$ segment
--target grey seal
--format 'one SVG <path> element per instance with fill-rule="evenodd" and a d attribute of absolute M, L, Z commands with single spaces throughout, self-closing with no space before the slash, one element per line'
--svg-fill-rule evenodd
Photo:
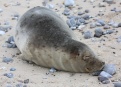
<path fill-rule="evenodd" d="M 37 6 L 29 10 L 24 14 L 23 15 L 18 22 L 18 23 L 16 27 L 14 39 L 15 39 L 15 42 L 18 48 L 21 52 L 25 60 L 33 62 L 38 65 L 45 67 L 51 68 L 52 67 L 58 70 L 73 72 L 92 72 L 97 71 L 102 69 L 105 63 L 95 55 L 93 51 L 85 44 L 77 40 L 77 39 L 72 30 L 70 29 L 69 28 L 63 19 L 61 18 L 54 12 L 53 11 L 46 8 Z"/>

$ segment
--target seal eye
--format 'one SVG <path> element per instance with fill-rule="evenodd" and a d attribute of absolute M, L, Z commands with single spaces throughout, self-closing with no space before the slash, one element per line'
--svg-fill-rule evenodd
<path fill-rule="evenodd" d="M 84 56 L 83 59 L 85 61 L 86 61 L 91 57 L 88 56 Z"/>

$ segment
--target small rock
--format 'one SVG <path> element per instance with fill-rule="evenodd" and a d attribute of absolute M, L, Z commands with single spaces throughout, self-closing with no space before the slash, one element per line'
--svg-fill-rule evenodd
<path fill-rule="evenodd" d="M 53 9 L 54 7 L 55 6 L 51 4 L 47 4 L 46 7 L 49 9 Z"/>
<path fill-rule="evenodd" d="M 89 13 L 89 10 L 87 9 L 86 8 L 85 13 Z"/>
<path fill-rule="evenodd" d="M 93 72 L 92 75 L 95 76 L 99 76 L 102 71 L 95 71 L 97 72 Z"/>
<path fill-rule="evenodd" d="M 110 80 L 106 80 L 101 82 L 103 83 L 101 84 L 109 84 L 110 82 Z"/>
<path fill-rule="evenodd" d="M 118 27 L 121 27 L 121 23 L 120 24 L 119 22 Z"/>
<path fill-rule="evenodd" d="M 102 26 L 100 23 L 96 22 L 96 24 L 95 22 L 96 26 Z"/>
<path fill-rule="evenodd" d="M 7 44 L 7 48 L 17 48 L 16 44 Z"/>
<path fill-rule="evenodd" d="M 64 2 L 65 6 L 74 6 L 75 2 L 74 0 L 65 0 L 65 4 Z"/>
<path fill-rule="evenodd" d="M 82 17 L 86 20 L 89 20 L 90 19 L 90 15 L 85 15 Z"/>
<path fill-rule="evenodd" d="M 94 37 L 100 37 L 104 34 L 103 33 L 102 29 L 98 28 L 94 30 L 96 31 L 95 32 Z"/>
<path fill-rule="evenodd" d="M 83 15 L 85 13 L 79 12 L 78 11 L 78 15 Z"/>
<path fill-rule="evenodd" d="M 103 26 L 106 24 L 104 20 L 99 19 L 99 20 L 96 21 L 101 24 Z"/>
<path fill-rule="evenodd" d="M 10 71 L 15 71 L 16 69 L 15 68 L 11 68 Z"/>
<path fill-rule="evenodd" d="M 7 63 L 12 62 L 13 62 L 13 59 L 11 58 L 4 57 L 2 61 L 3 62 Z"/>
<path fill-rule="evenodd" d="M 113 4 L 114 2 L 114 0 L 103 0 L 103 1 L 108 3 L 109 4 Z"/>
<path fill-rule="evenodd" d="M 19 84 L 17 84 L 16 87 L 23 87 L 23 84 L 21 83 Z"/>
<path fill-rule="evenodd" d="M 104 29 L 109 29 L 110 28 L 107 24 L 106 26 L 105 24 Z"/>
<path fill-rule="evenodd" d="M 52 68 L 48 71 L 52 73 L 56 72 L 56 69 L 55 68 Z"/>
<path fill-rule="evenodd" d="M 117 42 L 120 43 L 121 43 L 121 36 L 117 38 Z"/>
<path fill-rule="evenodd" d="M 14 39 L 13 35 L 12 37 L 11 35 L 6 42 L 12 44 L 15 42 Z"/>
<path fill-rule="evenodd" d="M 3 12 L 3 9 L 0 8 L 0 13 Z"/>
<path fill-rule="evenodd" d="M 79 30 L 83 30 L 86 26 L 84 25 L 80 25 L 80 27 L 79 25 L 77 29 Z"/>
<path fill-rule="evenodd" d="M 111 26 L 115 23 L 112 19 L 108 24 Z"/>
<path fill-rule="evenodd" d="M 99 7 L 106 7 L 106 4 L 102 2 L 100 4 L 99 2 Z"/>
<path fill-rule="evenodd" d="M 63 13 L 65 15 L 70 15 L 70 10 L 69 9 L 65 9 Z"/>
<path fill-rule="evenodd" d="M 72 18 L 68 20 L 67 19 L 67 23 L 69 27 L 76 27 L 76 22 L 74 18 Z"/>
<path fill-rule="evenodd" d="M 107 31 L 102 33 L 105 35 L 106 34 L 110 34 L 114 33 L 114 30 L 105 30 Z"/>
<path fill-rule="evenodd" d="M 13 73 L 5 73 L 4 76 L 7 76 L 9 78 L 13 78 Z"/>
<path fill-rule="evenodd" d="M 5 33 L 5 31 L 1 31 L 0 29 L 0 35 L 4 35 Z"/>
<path fill-rule="evenodd" d="M 107 78 L 102 76 L 99 76 L 98 79 L 101 83 L 102 82 L 110 79 Z"/>
<path fill-rule="evenodd" d="M 108 73 L 104 71 L 102 71 L 99 76 L 105 77 L 108 78 L 113 78 L 111 77 L 113 76 Z"/>
<path fill-rule="evenodd" d="M 23 81 L 25 82 L 23 83 L 28 84 L 29 83 L 29 79 L 27 79 Z"/>
<path fill-rule="evenodd" d="M 90 26 L 90 28 L 95 28 L 96 26 L 96 24 L 95 23 L 91 23 Z"/>
<path fill-rule="evenodd" d="M 77 20 L 81 23 L 85 23 L 85 20 L 82 18 L 81 18 Z"/>
<path fill-rule="evenodd" d="M 118 28 L 118 23 L 115 23 L 111 25 L 115 28 Z"/>
<path fill-rule="evenodd" d="M 116 72 L 116 68 L 114 64 L 108 64 L 104 66 L 103 70 L 111 75 L 114 75 Z"/>
<path fill-rule="evenodd" d="M 114 82 L 114 87 L 121 87 L 121 82 Z"/>
<path fill-rule="evenodd" d="M 85 32 L 84 33 L 84 38 L 87 39 L 92 38 L 92 32 L 88 31 L 87 31 Z"/>

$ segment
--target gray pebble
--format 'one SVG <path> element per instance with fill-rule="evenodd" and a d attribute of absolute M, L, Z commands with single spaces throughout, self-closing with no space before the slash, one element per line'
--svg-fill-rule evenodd
<path fill-rule="evenodd" d="M 16 87 L 23 87 L 23 84 L 21 83 L 19 84 L 17 84 Z"/>
<path fill-rule="evenodd" d="M 116 68 L 114 64 L 106 64 L 103 69 L 103 70 L 111 75 L 114 75 L 116 72 Z"/>
<path fill-rule="evenodd" d="M 67 23 L 69 27 L 76 27 L 76 22 L 74 18 L 72 18 L 68 20 L 67 19 Z"/>
<path fill-rule="evenodd" d="M 56 69 L 55 68 L 52 68 L 48 71 L 52 73 L 56 72 Z"/>
<path fill-rule="evenodd" d="M 114 87 L 121 87 L 121 82 L 115 82 L 114 85 Z"/>
<path fill-rule="evenodd" d="M 80 18 L 79 21 L 81 23 L 85 23 L 85 20 L 82 18 Z"/>
<path fill-rule="evenodd" d="M 99 76 L 98 79 L 101 83 L 102 82 L 110 79 L 107 78 L 102 76 Z"/>
<path fill-rule="evenodd" d="M 99 76 L 102 71 L 95 71 L 97 72 L 93 72 L 92 75 L 95 76 Z"/>
<path fill-rule="evenodd" d="M 115 23 L 113 20 L 112 20 L 107 24 L 111 26 Z"/>
<path fill-rule="evenodd" d="M 104 34 L 103 33 L 102 29 L 98 28 L 94 30 L 96 31 L 95 32 L 94 37 L 100 37 Z"/>
<path fill-rule="evenodd" d="M 84 38 L 87 39 L 92 38 L 92 32 L 88 31 L 87 31 L 85 32 L 84 33 Z"/>
<path fill-rule="evenodd" d="M 101 24 L 103 26 L 106 24 L 104 20 L 98 19 L 97 22 Z"/>
<path fill-rule="evenodd" d="M 102 71 L 99 76 L 105 77 L 108 78 L 113 78 L 111 77 L 113 76 L 108 73 L 104 71 Z"/>
<path fill-rule="evenodd" d="M 104 84 L 109 84 L 110 82 L 110 80 L 106 80 L 101 82 Z"/>
<path fill-rule="evenodd" d="M 11 58 L 4 57 L 2 61 L 3 62 L 7 63 L 12 62 L 13 62 L 13 59 Z"/>
<path fill-rule="evenodd" d="M 86 20 L 89 20 L 90 19 L 90 15 L 85 15 L 82 17 Z"/>
<path fill-rule="evenodd" d="M 121 27 L 121 23 L 120 24 L 119 22 L 118 27 Z"/>
<path fill-rule="evenodd" d="M 74 0 L 65 0 L 64 4 L 66 5 L 64 6 L 72 6 L 76 3 L 75 2 Z"/>
<path fill-rule="evenodd" d="M 78 11 L 78 15 L 83 15 L 85 13 L 79 12 Z"/>
<path fill-rule="evenodd" d="M 65 9 L 63 13 L 63 14 L 67 16 L 68 15 L 70 15 L 70 10 L 69 9 Z"/>
<path fill-rule="evenodd" d="M 110 28 L 107 24 L 106 26 L 105 24 L 104 29 L 109 29 Z"/>
<path fill-rule="evenodd" d="M 7 44 L 7 48 L 17 48 L 16 44 Z"/>
<path fill-rule="evenodd" d="M 89 13 L 89 10 L 87 9 L 86 8 L 85 13 Z"/>
<path fill-rule="evenodd" d="M 3 75 L 9 78 L 13 78 L 13 73 L 6 73 Z"/>
<path fill-rule="evenodd" d="M 96 26 L 102 26 L 100 23 L 96 22 L 96 24 L 95 22 Z"/>
<path fill-rule="evenodd" d="M 11 68 L 10 71 L 16 71 L 16 69 L 15 68 Z"/>
<path fill-rule="evenodd" d="M 117 38 L 117 42 L 120 43 L 121 43 L 121 36 Z"/>
<path fill-rule="evenodd" d="M 10 36 L 6 42 L 12 44 L 14 41 L 15 43 L 13 36 Z"/>
<path fill-rule="evenodd" d="M 0 13 L 3 12 L 3 9 L 0 8 Z"/>
<path fill-rule="evenodd" d="M 114 30 L 107 30 L 102 34 L 110 34 L 114 33 Z"/>
<path fill-rule="evenodd" d="M 95 23 L 91 23 L 90 26 L 90 28 L 95 28 L 96 26 L 96 24 Z"/>
<path fill-rule="evenodd" d="M 115 6 L 112 10 L 111 8 L 111 11 L 116 11 L 116 10 Z"/>
<path fill-rule="evenodd" d="M 113 4 L 114 1 L 112 0 L 103 0 L 103 1 L 108 3 L 109 4 Z"/>
<path fill-rule="evenodd" d="M 111 25 L 115 28 L 118 28 L 118 23 L 115 23 Z"/>
<path fill-rule="evenodd" d="M 28 84 L 29 83 L 29 79 L 27 79 L 23 81 L 25 82 L 23 83 Z"/>

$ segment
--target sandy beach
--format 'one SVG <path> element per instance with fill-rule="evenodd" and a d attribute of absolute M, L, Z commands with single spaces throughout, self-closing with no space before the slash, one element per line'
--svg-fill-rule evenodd
<path fill-rule="evenodd" d="M 95 22 L 96 19 L 102 19 L 107 22 L 113 20 L 118 23 L 121 23 L 121 13 L 116 13 L 111 11 L 112 7 L 121 10 L 121 2 L 120 0 L 116 0 L 115 3 L 114 3 L 110 5 L 105 2 L 105 7 L 99 7 L 99 3 L 103 2 L 101 1 L 103 0 L 93 0 L 96 2 L 90 3 L 90 0 L 86 0 L 86 2 L 83 1 L 85 0 L 75 0 L 75 4 L 74 8 L 72 8 L 70 12 L 76 16 L 78 16 L 77 15 L 79 11 L 84 12 L 87 8 L 89 11 L 89 13 L 86 13 L 93 17 L 87 21 L 89 23 L 82 29 L 80 30 L 76 29 L 72 31 L 76 34 L 76 35 L 80 41 L 86 44 L 104 61 L 108 64 L 114 64 L 116 67 L 116 74 L 110 79 L 110 83 L 108 84 L 102 84 L 102 83 L 98 81 L 98 77 L 87 73 L 73 73 L 61 71 L 59 71 L 52 73 L 49 72 L 50 69 L 35 65 L 36 64 L 30 64 L 27 62 L 21 59 L 18 54 L 21 52 L 16 48 L 8 48 L 6 47 L 7 43 L 6 42 L 10 36 L 14 36 L 14 33 L 17 22 L 17 20 L 13 18 L 14 13 L 15 14 L 19 14 L 21 16 L 28 10 L 34 7 L 39 6 L 43 6 L 42 4 L 43 0 L 0 0 L 0 9 L 4 10 L 0 13 L 0 26 L 7 26 L 11 26 L 11 29 L 7 29 L 9 30 L 3 35 L 0 35 L 0 87 L 114 87 L 113 82 L 114 81 L 121 81 L 121 43 L 117 42 L 117 38 L 121 36 L 121 27 L 116 28 L 110 27 L 110 29 L 114 29 L 115 33 L 103 35 L 99 38 L 94 37 L 89 39 L 85 39 L 84 36 L 83 32 L 90 31 L 91 31 L 94 36 L 94 32 L 95 28 L 90 28 L 90 23 Z M 51 0 L 53 1 L 47 3 L 54 5 L 53 11 L 54 11 L 61 16 L 64 20 L 65 21 L 67 20 L 67 16 L 66 16 L 62 14 L 65 8 L 63 4 L 65 0 Z M 4 57 L 13 58 L 13 62 L 6 63 L 2 62 L 3 58 Z M 9 78 L 3 75 L 6 73 L 11 73 L 9 72 L 13 73 L 13 78 Z M 102 16 L 98 16 L 101 10 L 104 15 Z M 107 29 L 103 29 L 103 26 L 95 27 L 97 28 L 102 28 L 104 32 Z M 16 71 L 10 71 L 10 67 L 11 68 L 16 68 Z M 29 80 L 29 82 L 25 84 L 25 80 Z M 5 25 L 6 21 L 10 23 L 6 25 Z M 16 86 L 17 84 L 21 84 L 21 86 Z M 82 6 L 82 9 L 77 9 Z"/>

